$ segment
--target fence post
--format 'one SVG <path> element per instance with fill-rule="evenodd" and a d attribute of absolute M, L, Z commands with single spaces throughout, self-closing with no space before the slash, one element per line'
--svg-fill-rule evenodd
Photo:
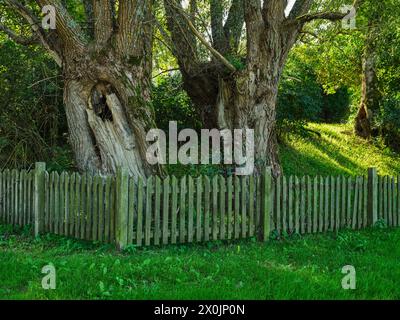
<path fill-rule="evenodd" d="M 129 188 L 129 174 L 127 168 L 123 167 L 118 167 L 117 171 L 116 180 L 116 233 L 115 231 L 116 241 L 117 245 L 120 250 L 127 246 L 128 240 L 128 210 Z"/>
<path fill-rule="evenodd" d="M 42 162 L 38 162 L 35 164 L 34 179 L 34 230 L 35 236 L 39 236 L 38 235 L 45 230 L 43 230 L 43 223 L 45 207 L 45 176 L 46 164 Z"/>
<path fill-rule="evenodd" d="M 260 218 L 261 224 L 260 241 L 268 241 L 270 233 L 270 220 L 272 213 L 272 171 L 271 167 L 266 167 L 262 175 L 262 191 L 261 195 L 262 197 L 261 220 Z"/>
<path fill-rule="evenodd" d="M 368 168 L 368 203 L 367 212 L 368 210 L 367 218 L 368 226 L 373 226 L 377 220 L 378 212 L 378 180 L 377 169 L 375 168 Z"/>

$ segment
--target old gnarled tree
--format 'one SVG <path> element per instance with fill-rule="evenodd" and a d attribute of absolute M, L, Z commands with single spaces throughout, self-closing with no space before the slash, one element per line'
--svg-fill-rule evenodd
<path fill-rule="evenodd" d="M 150 85 L 152 62 L 152 44 L 153 30 L 151 18 L 152 0 L 137 1 L 133 0 L 119 1 L 117 12 L 114 0 L 83 0 L 82 3 L 86 17 L 87 29 L 82 30 L 65 7 L 65 1 L 53 0 L 42 0 L 30 1 L 28 6 L 25 1 L 6 0 L 9 9 L 19 14 L 31 28 L 32 39 L 27 39 L 3 24 L 1 29 L 17 42 L 23 44 L 35 42 L 40 43 L 54 58 L 61 67 L 64 79 L 64 99 L 70 134 L 70 141 L 76 156 L 76 162 L 80 170 L 92 172 L 114 173 L 118 166 L 126 166 L 134 177 L 145 176 L 152 172 L 146 161 L 146 131 L 154 126 L 154 117 L 150 102 Z M 56 10 L 56 30 L 43 30 L 39 16 L 40 8 L 46 5 L 53 5 Z"/>
<path fill-rule="evenodd" d="M 256 168 L 266 165 L 271 165 L 276 176 L 281 173 L 278 155 L 277 137 L 275 132 L 276 106 L 278 86 L 289 51 L 295 43 L 305 24 L 317 19 L 340 20 L 346 15 L 340 12 L 311 10 L 315 0 L 297 0 L 289 15 L 285 14 L 287 0 L 231 0 L 229 9 L 225 9 L 227 1 L 217 0 L 209 0 L 209 24 L 211 32 L 208 40 L 204 26 L 205 22 L 197 18 L 196 9 L 198 5 L 196 0 L 189 1 L 189 9 L 184 9 L 180 0 L 164 0 L 168 32 L 159 24 L 160 31 L 168 41 L 177 60 L 184 80 L 184 86 L 202 116 L 205 127 L 229 128 L 252 128 L 255 132 L 255 148 Z M 209 57 L 204 60 L 204 52 L 198 48 L 207 48 Z M 245 44 L 239 51 L 244 38 Z"/>

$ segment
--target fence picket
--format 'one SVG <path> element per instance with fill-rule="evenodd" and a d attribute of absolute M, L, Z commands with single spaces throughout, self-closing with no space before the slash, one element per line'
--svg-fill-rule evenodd
<path fill-rule="evenodd" d="M 59 174 L 55 171 L 54 180 L 54 231 L 56 234 L 60 234 L 60 178 Z"/>
<path fill-rule="evenodd" d="M 210 192 L 211 190 L 210 181 L 209 177 L 205 176 L 204 179 L 204 228 L 203 226 L 204 232 L 204 241 L 208 241 L 209 240 L 210 232 L 209 226 L 210 216 Z"/>
<path fill-rule="evenodd" d="M 202 199 L 203 189 L 202 178 L 201 176 L 196 179 L 196 241 L 198 242 L 202 241 L 202 235 L 203 235 L 201 222 L 202 222 Z"/>
<path fill-rule="evenodd" d="M 362 227 L 365 228 L 367 227 L 368 221 L 368 182 L 367 178 L 364 178 L 363 197 L 363 222 Z"/>
<path fill-rule="evenodd" d="M 177 211 L 178 207 L 177 206 L 178 186 L 177 179 L 174 175 L 172 178 L 172 198 L 171 217 L 171 243 L 174 244 L 176 243 L 177 233 L 177 227 L 176 223 Z"/>
<path fill-rule="evenodd" d="M 275 218 L 276 219 L 275 224 L 275 228 L 278 234 L 280 234 L 281 226 L 281 203 L 282 195 L 281 197 L 282 188 L 281 184 L 282 178 L 282 176 L 279 176 L 276 180 L 276 186 L 275 184 L 276 189 L 275 196 L 276 194 L 275 209 L 276 213 Z M 251 182 L 253 177 L 251 175 L 250 180 Z"/>
<path fill-rule="evenodd" d="M 234 222 L 233 215 L 233 209 L 232 205 L 233 197 L 233 191 L 232 176 L 229 176 L 227 180 L 227 239 L 231 239 L 232 238 L 233 228 L 233 220 Z"/>
<path fill-rule="evenodd" d="M 92 239 L 95 241 L 100 240 L 99 220 L 99 205 L 100 205 L 98 196 L 99 184 L 102 181 L 98 178 L 100 177 L 96 175 L 93 178 L 91 191 L 92 193 L 92 200 L 91 207 L 88 209 L 92 212 L 91 216 L 92 224 L 91 232 L 92 230 Z"/>
<path fill-rule="evenodd" d="M 75 238 L 79 238 L 80 217 L 80 196 L 81 182 L 81 178 L 79 174 L 76 174 L 75 179 L 75 186 L 74 205 L 74 229 L 75 233 L 74 234 Z"/>
<path fill-rule="evenodd" d="M 24 226 L 25 225 L 24 220 L 24 183 L 26 179 L 26 170 L 21 170 L 19 174 L 19 189 L 18 196 L 19 194 L 18 202 L 19 220 L 18 222 L 20 226 Z"/>
<path fill-rule="evenodd" d="M 86 220 L 84 232 L 85 234 L 84 238 L 87 240 L 96 240 L 93 236 L 93 229 L 95 229 L 95 226 L 97 222 L 94 218 L 93 201 L 93 197 L 94 199 L 95 192 L 93 192 L 93 186 L 95 178 L 95 177 L 90 174 L 86 175 L 86 194 L 85 192 L 86 199 L 85 204 L 86 204 L 85 208 L 86 214 Z M 103 241 L 104 229 L 102 234 L 98 233 L 98 239 L 99 241 Z M 104 204 L 103 200 L 102 198 L 101 203 L 99 199 L 99 204 Z"/>
<path fill-rule="evenodd" d="M 217 241 L 218 237 L 218 209 L 218 205 L 219 193 L 218 182 L 219 178 L 216 174 L 212 179 L 212 239 Z"/>
<path fill-rule="evenodd" d="M 383 194 L 384 200 L 383 204 L 384 208 L 384 218 L 387 224 L 388 222 L 388 176 L 386 176 L 384 177 L 383 188 Z"/>
<path fill-rule="evenodd" d="M 160 206 L 161 200 L 161 196 L 162 192 L 161 185 L 161 179 L 157 176 L 155 180 L 155 197 L 154 218 L 154 240 L 153 240 L 155 245 L 159 245 L 160 243 L 161 231 L 161 204 Z M 129 219 L 130 223 L 128 231 L 133 230 L 133 210 L 129 215 Z M 132 180 L 131 193 L 134 192 L 133 178 Z"/>
<path fill-rule="evenodd" d="M 143 218 L 143 181 L 141 177 L 138 178 L 137 206 L 138 215 L 137 220 L 136 243 L 138 247 L 142 245 L 142 238 Z"/>
<path fill-rule="evenodd" d="M 354 184 L 354 193 L 353 210 L 352 225 L 352 229 L 356 229 L 357 223 L 357 217 L 358 199 L 359 194 L 358 192 L 359 188 L 358 187 L 359 181 L 359 177 L 356 177 L 353 186 Z"/>
<path fill-rule="evenodd" d="M 234 217 L 234 226 L 235 224 L 234 233 L 234 239 L 238 239 L 240 235 L 240 180 L 238 176 L 235 176 L 234 181 L 234 212 L 235 210 Z"/>
<path fill-rule="evenodd" d="M 293 215 L 294 217 L 293 210 L 293 177 L 291 176 L 289 177 L 288 186 L 288 232 L 291 233 L 293 232 Z"/>
<path fill-rule="evenodd" d="M 359 182 L 358 189 L 359 187 L 358 208 L 358 221 L 357 225 L 358 229 L 360 229 L 362 225 L 363 207 L 363 184 L 364 180 L 362 176 L 359 177 Z"/>
<path fill-rule="evenodd" d="M 341 178 L 342 182 L 341 187 L 341 204 L 340 223 L 340 227 L 342 228 L 346 226 L 346 199 L 347 195 L 346 186 L 346 179 L 343 175 Z"/>
<path fill-rule="evenodd" d="M 313 180 L 313 211 L 312 209 L 313 217 L 313 227 L 312 229 L 313 233 L 317 233 L 318 231 L 318 217 L 319 213 L 318 208 L 318 195 L 319 191 L 318 184 L 318 178 L 316 175 Z"/>
<path fill-rule="evenodd" d="M 193 219 L 194 205 L 194 183 L 193 179 L 190 175 L 188 178 L 188 216 L 187 239 L 189 243 L 193 242 L 194 235 L 194 231 L 193 227 L 194 223 Z"/>
<path fill-rule="evenodd" d="M 295 200 L 294 223 L 294 229 L 295 233 L 299 233 L 300 235 L 300 211 L 301 191 L 301 187 L 300 182 L 297 176 L 295 176 L 295 182 L 294 187 L 295 185 L 294 196 Z"/>
<path fill-rule="evenodd" d="M 284 176 L 282 176 L 282 228 L 281 235 L 282 235 L 288 232 L 288 209 L 287 190 L 287 178 Z"/>
<path fill-rule="evenodd" d="M 305 234 L 306 230 L 306 224 L 305 226 L 306 220 L 306 213 L 305 209 L 307 192 L 306 183 L 306 177 L 304 176 L 301 178 L 300 187 L 301 196 L 300 201 L 300 232 L 301 234 Z"/>
<path fill-rule="evenodd" d="M 324 231 L 328 231 L 330 226 L 329 221 L 330 210 L 329 209 L 329 199 L 330 179 L 331 178 L 327 177 L 325 179 L 325 186 L 324 205 Z"/>
<path fill-rule="evenodd" d="M 105 241 L 110 242 L 112 241 L 111 236 L 111 198 L 110 194 L 111 192 L 112 180 L 110 176 L 107 176 L 105 182 L 104 203 L 105 213 L 105 236 L 104 234 Z"/>
<path fill-rule="evenodd" d="M 334 230 L 336 230 L 336 231 L 340 229 L 340 203 L 341 205 L 340 199 L 341 193 L 340 195 L 341 185 L 341 180 L 340 176 L 336 178 L 335 203 L 335 225 Z M 342 209 L 343 211 L 343 208 Z"/>
<path fill-rule="evenodd" d="M 166 177 L 163 182 L 163 208 L 162 229 L 162 241 L 163 245 L 168 243 L 169 235 L 169 227 L 168 229 L 169 223 L 169 198 L 170 190 L 170 178 Z"/>
<path fill-rule="evenodd" d="M 219 187 L 219 202 L 220 222 L 220 239 L 225 239 L 226 235 L 226 210 L 225 197 L 226 189 L 225 178 L 221 175 L 219 181 L 220 182 Z M 255 213 L 253 212 L 254 213 L 250 213 L 250 216 Z M 252 192 L 250 189 L 250 193 Z M 190 208 L 189 211 L 190 213 Z M 254 188 L 254 184 L 253 187 Z M 253 190 L 254 193 L 254 189 Z"/>
<path fill-rule="evenodd" d="M 151 238 L 151 234 L 152 214 L 152 209 L 153 203 L 152 205 L 153 187 L 153 176 L 152 176 L 147 179 L 146 188 L 146 197 L 145 204 L 146 202 L 145 231 L 145 245 L 150 245 Z"/>
<path fill-rule="evenodd" d="M 180 230 L 179 231 L 179 235 L 180 243 L 184 243 L 186 238 L 186 209 L 186 180 L 186 176 L 185 176 L 181 178 L 180 191 L 180 198 L 179 219 L 179 226 Z"/>
<path fill-rule="evenodd" d="M 86 191 L 87 186 L 86 184 L 87 178 L 87 174 L 83 174 L 81 178 L 81 184 L 80 189 L 81 187 L 80 194 L 80 209 L 79 213 L 80 213 L 79 225 L 80 231 L 79 229 L 81 239 L 85 239 L 86 225 L 86 217 L 87 213 L 86 202 L 86 195 L 87 189 Z"/>
<path fill-rule="evenodd" d="M 336 189 L 336 182 L 334 177 L 332 176 L 330 176 L 330 200 L 329 215 L 330 219 L 329 224 L 329 229 L 330 231 L 334 231 L 335 227 L 335 209 Z"/>
<path fill-rule="evenodd" d="M 247 176 L 242 176 L 241 181 L 241 232 L 241 237 L 245 239 L 247 232 L 247 211 L 246 196 L 248 188 L 247 183 Z"/>

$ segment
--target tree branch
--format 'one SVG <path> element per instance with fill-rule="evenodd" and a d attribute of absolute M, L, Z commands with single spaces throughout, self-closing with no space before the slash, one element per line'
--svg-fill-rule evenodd
<path fill-rule="evenodd" d="M 176 57 L 183 72 L 189 73 L 196 68 L 199 63 L 197 52 L 196 38 L 187 26 L 185 19 L 183 18 L 180 10 L 183 10 L 180 1 L 174 0 L 164 0 L 164 6 L 166 14 L 168 32 L 169 30 L 171 37 L 168 37 L 164 31 L 163 37 L 168 40 L 171 38 L 170 45 L 173 50 L 173 53 Z"/>
<path fill-rule="evenodd" d="M 222 54 L 212 47 L 199 31 L 196 29 L 191 20 L 187 16 L 185 11 L 181 8 L 175 5 L 173 5 L 181 16 L 183 17 L 186 23 L 190 30 L 196 38 L 198 38 L 201 43 L 210 51 L 210 53 L 226 67 L 231 71 L 233 72 L 237 71 L 236 69 Z"/>
<path fill-rule="evenodd" d="M 227 42 L 230 47 L 230 51 L 235 52 L 237 51 L 242 33 L 243 28 L 244 24 L 244 5 L 243 0 L 233 0 L 231 6 L 229 10 L 228 16 L 224 26 L 224 30 L 225 36 Z"/>
<path fill-rule="evenodd" d="M 79 26 L 69 14 L 66 8 L 62 4 L 59 0 L 36 0 L 36 2 L 41 8 L 47 5 L 51 5 L 55 7 L 56 11 L 56 32 L 64 43 L 67 43 L 77 49 L 84 49 L 88 43 L 87 39 L 85 35 Z"/>
<path fill-rule="evenodd" d="M 93 1 L 91 0 L 83 0 L 83 4 L 85 12 L 87 25 L 87 32 L 91 38 L 92 37 L 94 36 L 94 18 L 93 5 Z"/>
<path fill-rule="evenodd" d="M 145 37 L 152 34 L 152 13 L 151 15 L 152 4 L 152 0 L 143 0 L 139 1 L 133 0 L 125 0 L 119 2 L 118 27 L 118 32 L 116 36 L 118 50 L 120 50 L 121 54 L 127 56 L 140 54 L 138 52 L 142 50 L 144 45 L 148 42 L 152 43 L 150 38 L 146 41 Z"/>
<path fill-rule="evenodd" d="M 296 19 L 299 23 L 303 24 L 314 20 L 323 19 L 327 20 L 334 21 L 340 20 L 347 16 L 347 13 L 335 12 L 317 12 L 319 13 L 307 14 L 296 18 Z"/>
<path fill-rule="evenodd" d="M 261 4 L 260 0 L 246 0 L 244 5 L 247 40 L 247 56 L 248 62 L 255 61 L 257 60 L 257 56 L 259 52 L 259 46 L 260 36 L 265 29 L 265 23 L 262 14 Z"/>
<path fill-rule="evenodd" d="M 213 46 L 219 51 L 223 52 L 226 48 L 224 48 L 225 46 L 225 38 L 223 30 L 223 9 L 222 5 L 221 0 L 210 0 L 210 5 L 211 25 L 211 29 Z"/>
<path fill-rule="evenodd" d="M 42 28 L 39 21 L 31 11 L 19 2 L 15 0 L 5 0 L 7 5 L 14 9 L 26 20 L 30 27 L 33 33 L 37 35 L 44 48 L 46 49 L 56 62 L 60 67 L 62 63 L 60 48 L 57 39 L 54 38 L 51 33 L 47 34 Z"/>
<path fill-rule="evenodd" d="M 112 8 L 112 4 L 110 0 L 99 0 L 97 1 L 93 1 L 94 25 L 94 33 L 97 46 L 102 47 L 107 43 L 111 36 L 113 32 L 113 18 L 112 16 L 113 12 Z"/>
<path fill-rule="evenodd" d="M 190 19 L 183 13 L 182 15 L 185 19 L 190 29 L 193 33 L 206 48 L 210 51 L 212 55 L 224 65 L 231 71 L 233 72 L 237 71 L 235 67 L 220 53 L 211 46 L 208 42 L 202 35 L 194 26 Z"/>

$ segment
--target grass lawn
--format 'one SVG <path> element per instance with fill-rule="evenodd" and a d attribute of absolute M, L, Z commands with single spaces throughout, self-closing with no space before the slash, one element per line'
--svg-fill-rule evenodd
<path fill-rule="evenodd" d="M 134 249 L 118 254 L 113 247 L 88 243 L 52 236 L 34 239 L 27 230 L 17 230 L 7 226 L 0 226 L 0 298 L 5 299 L 400 299 L 400 229 L 373 229 L 356 232 L 352 231 L 287 239 L 262 244 L 253 240 L 231 243 L 217 243 L 205 245 L 173 246 L 162 248 Z M 57 273 L 57 290 L 45 290 L 41 289 L 42 267 L 50 263 L 55 266 Z M 357 290 L 345 290 L 341 288 L 342 268 L 346 265 L 354 265 L 357 273 Z"/>
<path fill-rule="evenodd" d="M 113 246 L 88 243 L 52 236 L 34 239 L 27 230 L 12 230 L 10 226 L 0 226 L 0 298 L 5 299 L 400 299 L 400 229 L 373 229 L 356 232 L 352 231 L 287 239 L 262 244 L 253 240 L 239 242 L 199 244 L 190 246 L 172 246 L 161 248 L 131 249 L 121 253 L 116 252 Z M 369 143 L 350 134 L 352 129 L 349 125 L 312 124 L 308 127 L 322 136 L 312 134 L 306 138 L 293 134 L 287 137 L 280 147 L 280 154 L 285 174 L 310 175 L 365 175 L 369 166 L 376 166 L 380 175 L 397 175 L 400 171 L 400 158 L 377 142 Z M 57 290 L 42 290 L 42 267 L 50 263 L 55 266 L 57 273 Z M 340 281 L 345 276 L 341 271 L 344 265 L 354 265 L 357 275 L 357 290 L 343 290 Z"/>
<path fill-rule="evenodd" d="M 323 124 L 309 123 L 307 127 L 315 132 L 318 132 L 321 136 L 311 133 L 305 137 L 294 134 L 288 135 L 280 146 L 280 155 L 282 166 L 286 175 L 312 175 L 310 176 L 320 175 L 324 176 L 331 175 L 344 175 L 348 176 L 361 175 L 366 175 L 368 167 L 377 167 L 379 175 L 392 175 L 397 176 L 400 172 L 400 159 L 399 155 L 393 152 L 378 141 L 367 141 L 357 137 L 352 134 L 353 127 L 348 124 Z"/>

